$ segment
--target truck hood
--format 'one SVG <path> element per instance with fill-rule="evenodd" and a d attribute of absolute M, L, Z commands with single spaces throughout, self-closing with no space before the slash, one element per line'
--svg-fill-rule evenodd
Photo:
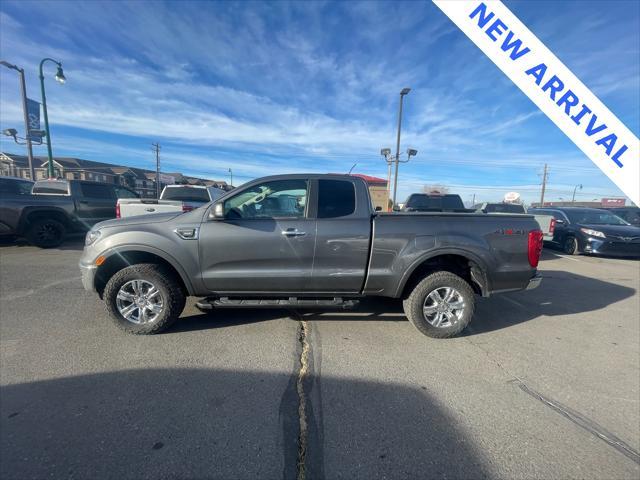
<path fill-rule="evenodd" d="M 121 227 L 123 226 L 156 223 L 161 223 L 166 222 L 184 213 L 180 212 L 168 212 L 166 213 L 161 213 L 129 217 L 118 219 L 113 219 L 101 222 L 95 225 L 92 230 L 96 230 L 101 228 L 116 227 Z"/>

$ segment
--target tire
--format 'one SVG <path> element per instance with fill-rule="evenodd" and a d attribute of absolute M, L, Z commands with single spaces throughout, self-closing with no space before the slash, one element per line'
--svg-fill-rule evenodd
<path fill-rule="evenodd" d="M 580 254 L 578 241 L 576 237 L 572 236 L 567 236 L 564 241 L 562 247 L 563 245 L 563 251 L 568 255 L 578 255 Z"/>
<path fill-rule="evenodd" d="M 403 305 L 406 316 L 416 329 L 425 335 L 434 338 L 447 338 L 457 335 L 468 326 L 473 316 L 475 307 L 475 295 L 473 289 L 463 278 L 448 271 L 439 271 L 429 275 L 417 284 L 409 296 L 404 300 Z M 435 309 L 433 298 L 442 298 L 442 293 L 448 289 L 452 289 L 456 293 L 448 304 L 443 306 L 442 325 L 438 326 L 428 320 L 424 309 Z M 460 305 L 461 300 L 463 308 L 446 313 L 447 305 Z M 434 292 L 438 292 L 436 297 L 431 296 Z M 449 313 L 453 314 L 453 319 L 448 317 Z M 437 309 L 432 315 L 438 315 Z"/>
<path fill-rule="evenodd" d="M 174 273 L 158 264 L 137 264 L 125 268 L 114 274 L 107 283 L 103 295 L 108 313 L 118 327 L 129 333 L 145 335 L 158 333 L 166 329 L 176 321 L 184 309 L 186 298 L 179 282 Z M 145 322 L 142 310 L 134 306 L 132 312 L 136 312 L 140 323 L 135 322 L 133 313 L 128 320 L 120 311 L 123 305 L 130 306 L 136 302 L 131 299 L 124 299 L 117 297 L 124 287 L 125 293 L 134 291 L 127 289 L 137 281 L 140 293 L 144 291 L 144 287 L 140 288 L 140 285 L 150 285 L 156 288 L 159 293 L 152 295 L 156 306 L 160 303 L 160 311 L 151 315 L 156 317 Z M 151 291 L 147 286 L 147 294 Z"/>
<path fill-rule="evenodd" d="M 66 228 L 62 223 L 54 219 L 39 218 L 35 220 L 28 228 L 25 236 L 30 244 L 43 248 L 53 248 L 59 246 L 64 240 L 66 233 Z"/>

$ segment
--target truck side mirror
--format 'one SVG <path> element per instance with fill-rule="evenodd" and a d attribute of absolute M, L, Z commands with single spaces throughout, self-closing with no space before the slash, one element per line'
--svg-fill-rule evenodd
<path fill-rule="evenodd" d="M 208 218 L 210 220 L 219 220 L 224 219 L 224 207 L 222 203 L 215 203 L 209 213 Z"/>
<path fill-rule="evenodd" d="M 380 206 L 376 206 L 375 209 L 376 212 L 378 212 L 382 211 L 382 207 Z"/>

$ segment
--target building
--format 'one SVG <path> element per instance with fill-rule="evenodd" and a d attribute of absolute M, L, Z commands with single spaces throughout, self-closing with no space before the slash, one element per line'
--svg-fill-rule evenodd
<path fill-rule="evenodd" d="M 132 189 L 143 197 L 150 198 L 156 198 L 156 171 L 69 157 L 54 157 L 54 177 L 72 180 L 84 180 L 111 183 L 122 185 Z M 27 156 L 0 152 L 0 175 L 26 178 L 30 178 Z M 226 190 L 232 189 L 225 181 L 219 181 L 186 176 L 180 173 L 162 174 L 162 178 L 172 177 L 174 181 L 161 182 L 160 189 L 170 183 L 212 186 Z M 47 164 L 49 158 L 41 156 L 34 156 L 34 169 L 36 180 L 48 178 Z"/>
<path fill-rule="evenodd" d="M 377 177 L 361 174 L 353 174 L 353 175 L 363 179 L 367 183 L 374 208 L 380 207 L 381 211 L 387 211 L 389 208 L 388 203 L 387 180 Z"/>

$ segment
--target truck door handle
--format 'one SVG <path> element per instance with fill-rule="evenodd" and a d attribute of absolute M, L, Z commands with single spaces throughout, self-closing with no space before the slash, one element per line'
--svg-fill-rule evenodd
<path fill-rule="evenodd" d="M 291 228 L 281 231 L 281 234 L 288 237 L 302 236 L 306 235 L 306 232 L 303 232 L 298 230 L 294 228 Z"/>

